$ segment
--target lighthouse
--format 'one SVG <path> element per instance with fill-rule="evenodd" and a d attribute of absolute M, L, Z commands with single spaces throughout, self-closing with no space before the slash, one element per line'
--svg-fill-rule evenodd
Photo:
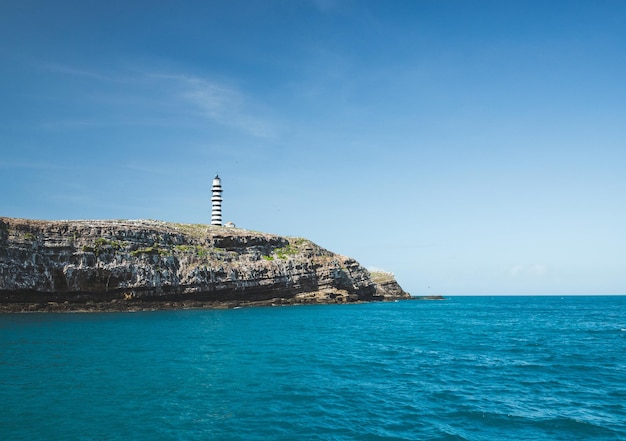
<path fill-rule="evenodd" d="M 222 226 L 222 213 L 221 209 L 222 199 L 222 191 L 221 181 L 218 174 L 213 180 L 212 189 L 212 206 L 211 225 L 218 226 Z"/>

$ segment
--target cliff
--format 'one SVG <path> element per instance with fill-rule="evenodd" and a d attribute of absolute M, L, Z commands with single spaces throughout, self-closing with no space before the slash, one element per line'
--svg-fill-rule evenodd
<path fill-rule="evenodd" d="M 284 237 L 239 229 L 201 225 L 178 224 L 144 220 L 128 221 L 41 221 L 7 218 L 0 218 L 0 311 L 33 310 L 127 310 L 190 307 L 228 307 L 265 304 L 336 303 L 383 300 L 408 299 L 410 295 L 403 291 L 391 275 L 376 279 L 353 259 L 333 253 L 305 239 Z"/>

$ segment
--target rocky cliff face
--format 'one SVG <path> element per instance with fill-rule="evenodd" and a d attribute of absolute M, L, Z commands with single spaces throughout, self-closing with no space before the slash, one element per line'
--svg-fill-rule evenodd
<path fill-rule="evenodd" d="M 0 218 L 0 310 L 132 309 L 203 306 L 232 306 L 252 304 L 339 303 L 410 298 L 391 276 L 376 284 L 371 274 L 354 260 L 328 251 L 305 239 L 284 237 L 232 228 L 144 221 L 40 221 Z"/>

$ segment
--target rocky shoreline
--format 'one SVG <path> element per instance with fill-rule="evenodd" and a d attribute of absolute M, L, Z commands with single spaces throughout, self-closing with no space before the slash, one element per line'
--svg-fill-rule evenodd
<path fill-rule="evenodd" d="M 248 306 L 338 303 L 354 303 L 411 299 L 390 273 L 371 273 L 353 259 L 333 253 L 304 238 L 291 238 L 239 229 L 204 225 L 178 224 L 147 220 L 75 221 L 41 221 L 0 217 L 0 312 L 134 311 L 160 309 L 227 308 Z"/>
<path fill-rule="evenodd" d="M 0 313 L 97 313 L 120 312 L 138 312 L 172 310 L 209 309 L 232 309 L 252 307 L 300 306 L 318 304 L 331 304 L 331 302 L 293 302 L 280 298 L 261 301 L 199 301 L 195 300 L 183 301 L 154 301 L 114 302 L 107 303 L 101 302 L 73 303 L 66 302 L 62 303 L 53 302 L 43 303 L 0 303 Z M 369 303 L 365 301 L 354 301 L 347 304 L 356 304 Z"/>

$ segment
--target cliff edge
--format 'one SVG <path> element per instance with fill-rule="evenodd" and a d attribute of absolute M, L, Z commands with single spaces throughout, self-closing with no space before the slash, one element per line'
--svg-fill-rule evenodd
<path fill-rule="evenodd" d="M 333 253 L 305 239 L 285 237 L 239 229 L 204 225 L 179 224 L 145 220 L 87 221 L 40 221 L 0 217 L 0 311 L 132 310 L 200 307 L 227 307 L 270 304 L 339 303 L 410 299 L 390 274 L 374 275 L 350 258 Z"/>

